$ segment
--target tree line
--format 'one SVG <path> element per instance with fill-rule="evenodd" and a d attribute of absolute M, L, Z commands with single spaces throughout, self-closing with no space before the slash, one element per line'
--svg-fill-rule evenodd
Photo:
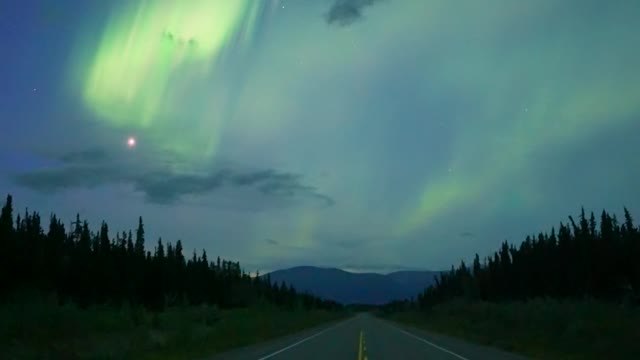
<path fill-rule="evenodd" d="M 108 224 L 103 221 L 98 232 L 91 231 L 88 222 L 77 215 L 68 232 L 62 221 L 54 214 L 50 215 L 48 231 L 44 231 L 40 215 L 27 209 L 22 216 L 18 214 L 14 219 L 12 196 L 8 195 L 0 216 L 0 300 L 6 300 L 18 292 L 38 291 L 56 294 L 62 302 L 71 301 L 82 307 L 97 304 L 120 305 L 124 304 L 141 305 L 153 310 L 162 310 L 165 306 L 182 305 L 214 304 L 224 308 L 245 307 L 258 304 L 269 304 L 288 309 L 298 308 L 335 310 L 341 307 L 338 303 L 300 292 L 284 283 L 272 283 L 269 276 L 250 276 L 241 268 L 239 263 L 222 259 L 210 260 L 205 250 L 198 254 L 194 251 L 189 260 L 184 257 L 182 241 L 178 240 L 175 244 L 158 239 L 152 251 L 147 250 L 144 224 L 141 216 L 136 231 L 110 233 Z"/>
<path fill-rule="evenodd" d="M 426 308 L 456 298 L 497 302 L 508 301 L 520 301 L 540 297 L 560 299 L 576 299 L 591 298 L 605 301 L 640 304 L 640 228 L 636 227 L 628 210 L 624 207 L 624 219 L 621 223 L 616 216 L 603 211 L 598 222 L 593 212 L 587 218 L 583 207 L 577 222 L 570 215 L 567 223 L 560 223 L 557 232 L 554 226 L 550 232 L 542 232 L 535 236 L 529 236 L 517 247 L 505 241 L 493 255 L 484 258 L 482 263 L 477 253 L 470 267 L 463 261 L 456 267 L 452 266 L 450 271 L 441 273 L 436 279 L 435 284 L 427 288 L 413 300 L 396 301 L 387 305 L 387 311 L 412 306 Z"/>

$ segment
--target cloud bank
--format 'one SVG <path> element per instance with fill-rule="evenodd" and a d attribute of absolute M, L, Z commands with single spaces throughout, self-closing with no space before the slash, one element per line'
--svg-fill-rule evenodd
<path fill-rule="evenodd" d="M 66 153 L 56 157 L 62 166 L 20 173 L 14 176 L 14 181 L 18 184 L 37 191 L 50 193 L 73 188 L 88 188 L 113 184 L 131 184 L 136 191 L 143 193 L 148 202 L 158 204 L 171 204 L 179 202 L 187 196 L 206 195 L 224 188 L 251 189 L 266 196 L 282 198 L 303 198 L 319 202 L 326 206 L 332 206 L 335 202 L 332 198 L 319 192 L 315 187 L 305 184 L 301 175 L 272 169 L 244 169 L 231 165 L 217 166 L 201 169 L 178 170 L 176 159 L 166 158 L 162 161 L 158 161 L 159 154 L 153 154 L 155 162 L 143 156 L 127 159 L 123 153 L 109 152 L 102 149 L 92 149 Z"/>

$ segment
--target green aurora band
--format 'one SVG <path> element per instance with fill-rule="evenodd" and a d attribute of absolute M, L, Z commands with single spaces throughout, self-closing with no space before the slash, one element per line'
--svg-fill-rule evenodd
<path fill-rule="evenodd" d="M 440 38 L 450 41 L 448 56 L 441 62 L 432 63 L 438 72 L 431 72 L 424 82 L 435 82 L 461 98 L 475 113 L 475 118 L 470 118 L 458 129 L 449 164 L 457 173 L 429 179 L 417 198 L 417 204 L 399 220 L 394 232 L 399 237 L 431 225 L 440 217 L 459 207 L 478 206 L 484 214 L 499 208 L 498 199 L 482 198 L 486 194 L 501 193 L 505 179 L 518 182 L 520 188 L 517 202 L 524 208 L 535 206 L 540 197 L 533 188 L 529 188 L 530 180 L 518 178 L 543 151 L 554 151 L 586 141 L 609 128 L 629 122 L 640 109 L 640 73 L 632 68 L 640 59 L 640 49 L 623 45 L 634 42 L 633 13 L 619 6 L 598 17 L 588 17 L 577 12 L 575 17 L 561 18 L 557 14 L 567 13 L 567 6 L 554 1 L 526 2 L 493 1 L 476 9 L 471 0 L 455 5 L 468 10 L 459 14 L 457 21 L 448 23 L 455 12 L 447 1 L 433 1 L 427 4 L 429 16 L 424 19 L 427 28 L 422 41 L 427 47 L 440 48 Z"/>
<path fill-rule="evenodd" d="M 142 0 L 118 9 L 110 19 L 92 59 L 84 81 L 84 99 L 89 108 L 102 120 L 114 126 L 132 130 L 145 130 L 145 136 L 154 138 L 156 143 L 173 152 L 189 157 L 197 153 L 208 156 L 215 150 L 217 135 L 225 119 L 202 119 L 202 115 L 191 111 L 184 114 L 186 93 L 192 83 L 209 77 L 218 59 L 225 50 L 249 41 L 260 7 L 257 1 L 245 0 L 146 0 Z M 189 136 L 176 137 L 177 131 L 186 132 Z M 201 119 L 186 121 L 188 115 Z"/>
<path fill-rule="evenodd" d="M 357 218 L 359 232 L 371 225 L 373 234 L 386 232 L 390 243 L 439 226 L 439 221 L 459 209 L 477 208 L 482 217 L 503 208 L 508 184 L 518 183 L 517 204 L 523 208 L 533 208 L 543 195 L 530 170 L 540 166 L 540 154 L 574 149 L 609 129 L 628 125 L 640 109 L 640 48 L 631 46 L 636 37 L 635 20 L 637 13 L 616 2 L 598 16 L 555 0 L 519 2 L 504 0 L 452 2 L 448 0 L 398 1 L 372 8 L 363 22 L 339 31 L 329 29 L 318 16 L 326 5 L 313 2 L 314 9 L 287 19 L 295 25 L 278 28 L 253 66 L 246 68 L 247 88 L 237 97 L 219 89 L 231 84 L 215 65 L 227 49 L 249 48 L 261 13 L 258 0 L 140 1 L 117 12 L 105 28 L 102 40 L 88 62 L 87 73 L 82 79 L 86 104 L 107 124 L 119 128 L 144 130 L 144 140 L 190 158 L 214 156 L 224 127 L 242 141 L 224 143 L 225 147 L 278 159 L 303 173 L 324 170 L 341 175 L 313 183 L 323 192 L 340 199 L 330 215 L 311 209 L 296 209 L 280 234 L 270 217 L 255 224 L 256 238 L 269 229 L 280 236 L 280 243 L 313 250 L 321 229 L 337 218 Z M 364 118 L 382 109 L 368 99 L 369 90 L 380 86 L 386 70 L 398 71 L 390 58 L 410 62 L 404 56 L 419 59 L 423 67 L 413 73 L 409 91 L 433 103 L 452 104 L 462 109 L 460 118 L 446 118 L 451 153 L 434 155 L 434 171 L 420 176 L 405 188 L 403 199 L 389 205 L 390 213 L 378 210 L 385 199 L 370 179 L 382 178 L 379 154 L 386 152 L 383 136 L 368 141 Z M 321 91 L 325 106 L 310 107 L 314 85 L 324 83 L 323 78 L 350 80 Z M 309 152 L 277 150 L 267 154 L 268 144 L 288 143 L 297 144 L 300 149 L 309 142 L 323 149 L 310 158 Z M 222 109 L 237 101 L 240 121 L 230 124 L 225 110 L 198 105 L 214 97 Z M 262 243 L 255 246 L 255 255 L 278 254 L 282 250 Z M 351 144 L 339 136 L 340 132 L 357 134 L 365 134 Z M 191 100 L 204 83 L 214 91 Z M 399 120 L 390 116 L 385 122 L 391 133 Z M 300 119 L 312 119 L 303 126 L 307 129 L 300 137 Z M 428 114 L 415 114 L 426 121 L 440 120 Z M 425 142 L 442 134 L 425 134 Z M 362 257 L 378 255 L 362 250 Z M 485 199 L 492 194 L 501 194 L 500 198 Z M 186 132 L 177 131 L 188 125 Z"/>

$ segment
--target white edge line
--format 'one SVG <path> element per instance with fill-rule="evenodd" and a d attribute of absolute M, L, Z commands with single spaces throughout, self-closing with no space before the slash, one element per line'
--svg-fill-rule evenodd
<path fill-rule="evenodd" d="M 283 348 L 267 355 L 260 358 L 257 360 L 265 360 L 270 358 L 281 353 L 290 349 L 311 339 L 316 337 L 326 332 L 344 324 L 354 319 L 353 317 L 332 326 L 312 335 Z"/>
<path fill-rule="evenodd" d="M 470 360 L 456 353 L 445 348 L 439 346 L 433 343 L 413 334 L 402 329 L 398 327 L 391 325 L 393 327 L 404 334 L 414 338 L 427 344 L 437 349 L 456 357 L 460 359 L 461 360 Z"/>

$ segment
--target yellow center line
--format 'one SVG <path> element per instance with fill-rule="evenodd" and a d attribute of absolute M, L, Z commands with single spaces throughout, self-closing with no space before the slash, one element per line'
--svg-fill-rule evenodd
<path fill-rule="evenodd" d="M 366 350 L 365 339 L 363 331 L 361 329 L 359 336 L 358 358 L 358 360 L 367 360 Z"/>
<path fill-rule="evenodd" d="M 363 339 L 363 334 L 362 329 L 359 334 L 359 338 L 358 355 L 358 360 L 362 360 Z"/>

